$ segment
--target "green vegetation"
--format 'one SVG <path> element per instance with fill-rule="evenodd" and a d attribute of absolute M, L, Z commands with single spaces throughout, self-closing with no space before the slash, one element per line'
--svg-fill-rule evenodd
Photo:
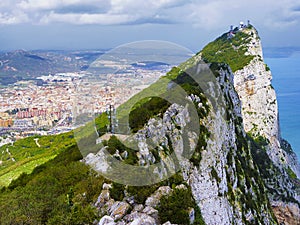
<path fill-rule="evenodd" d="M 231 68 L 233 72 L 239 70 L 248 65 L 250 61 L 254 58 L 254 56 L 246 55 L 247 49 L 247 44 L 251 41 L 251 36 L 243 31 L 236 33 L 234 37 L 228 38 L 227 32 L 221 36 L 214 41 L 205 46 L 201 52 L 204 62 L 211 62 L 224 63 L 228 64 Z"/>
<path fill-rule="evenodd" d="M 237 151 L 231 148 L 227 156 L 227 163 L 228 167 L 226 170 L 226 175 L 228 186 L 228 192 L 226 194 L 231 204 L 242 209 L 242 219 L 245 224 L 255 224 L 264 223 L 264 217 L 261 215 L 256 215 L 252 221 L 247 220 L 247 212 L 262 211 L 268 212 L 273 216 L 274 224 L 276 220 L 275 217 L 272 213 L 272 209 L 269 202 L 268 195 L 269 194 L 266 190 L 264 176 L 260 173 L 266 173 L 266 176 L 272 177 L 273 176 L 263 169 L 272 164 L 265 150 L 262 150 L 260 145 L 259 145 L 249 136 L 244 136 L 241 125 L 242 124 L 240 120 L 236 118 L 235 125 L 235 132 L 237 136 L 236 143 Z M 265 140 L 258 138 L 259 144 L 265 144 Z M 235 165 L 235 169 L 233 171 L 231 167 Z M 235 182 L 237 178 L 237 184 Z"/>
<path fill-rule="evenodd" d="M 132 131 L 136 132 L 144 126 L 150 118 L 153 118 L 153 116 L 160 114 L 166 111 L 170 104 L 169 102 L 161 98 L 157 97 L 146 98 L 148 100 L 144 103 L 134 107 L 134 109 L 130 112 L 129 119 L 129 125 Z"/>
<path fill-rule="evenodd" d="M 196 204 L 192 196 L 191 190 L 189 189 L 174 189 L 172 194 L 168 196 L 163 196 L 160 201 L 160 204 L 158 208 L 159 213 L 159 217 L 161 221 L 161 223 L 164 223 L 168 221 L 175 224 L 190 224 L 189 216 L 189 212 L 188 210 L 193 208 L 195 211 L 195 220 L 194 224 L 200 225 L 204 225 L 205 223 L 202 218 L 200 210 Z"/>
<path fill-rule="evenodd" d="M 289 166 L 287 169 L 287 172 L 290 178 L 293 179 L 297 179 L 297 176 Z"/>
<path fill-rule="evenodd" d="M 296 175 L 294 173 L 290 168 L 286 169 L 287 174 L 288 173 L 289 177 L 282 176 L 282 172 L 272 161 L 265 150 L 265 146 L 266 142 L 262 141 L 253 140 L 249 135 L 248 139 L 250 142 L 251 153 L 254 161 L 258 168 L 260 173 L 258 177 L 260 180 L 261 178 L 266 185 L 268 195 L 272 197 L 272 199 L 277 199 L 286 202 L 291 202 L 298 203 L 294 198 L 290 192 L 287 187 L 292 183 L 294 185 L 293 189 L 299 188 L 299 184 L 297 180 L 298 179 L 294 179 Z"/>
<path fill-rule="evenodd" d="M 125 186 L 121 184 L 113 182 L 112 187 L 110 190 L 110 195 L 114 200 L 118 201 L 122 201 L 125 196 L 124 194 L 125 188 Z"/>
<path fill-rule="evenodd" d="M 135 202 L 139 203 L 140 204 L 144 204 L 147 198 L 148 197 L 157 190 L 160 185 L 158 184 L 153 184 L 155 185 L 147 186 L 129 186 L 127 189 L 128 193 L 134 197 Z"/>
<path fill-rule="evenodd" d="M 8 186 L 10 182 L 18 177 L 23 173 L 30 174 L 35 167 L 39 166 L 52 159 L 57 155 L 65 150 L 71 146 L 74 145 L 75 141 L 71 132 L 59 135 L 35 137 L 31 137 L 19 140 L 12 145 L 5 145 L 0 148 L 2 164 L 0 167 L 0 186 Z"/>
<path fill-rule="evenodd" d="M 268 139 L 266 139 L 266 138 L 262 136 L 257 136 L 259 137 L 255 137 L 254 140 L 259 146 L 263 147 L 268 145 L 269 143 Z M 248 134 L 249 136 L 251 135 L 249 134 Z"/>
<path fill-rule="evenodd" d="M 107 133 L 107 125 L 109 124 L 109 120 L 107 115 L 106 113 L 102 113 L 101 115 L 95 118 L 95 124 L 98 132 L 100 136 L 103 134 Z"/>
<path fill-rule="evenodd" d="M 103 146 L 108 146 L 107 150 L 111 155 L 115 154 L 118 149 L 119 153 L 120 155 L 126 151 L 127 152 L 127 156 L 123 162 L 132 165 L 137 165 L 138 159 L 135 150 L 132 149 L 127 147 L 119 140 L 118 140 L 116 136 L 111 136 L 107 143 L 102 143 L 105 145 Z"/>
<path fill-rule="evenodd" d="M 0 212 L 1 224 L 91 224 L 97 217 L 97 212 L 90 203 L 95 202 L 101 190 L 104 179 L 96 173 L 79 161 L 82 157 L 78 149 L 73 146 L 60 153 L 53 159 L 42 165 L 35 168 L 31 174 L 23 174 L 16 180 L 11 183 L 8 187 L 1 190 L 0 199 Z"/>
<path fill-rule="evenodd" d="M 152 194 L 161 186 L 169 186 L 173 188 L 177 185 L 184 183 L 184 181 L 181 172 L 178 172 L 166 180 L 162 181 L 162 182 L 146 186 L 127 186 L 113 182 L 112 188 L 110 191 L 111 195 L 115 200 L 119 200 L 119 201 L 123 200 L 125 190 L 129 195 L 134 197 L 135 202 L 140 204 L 144 204 L 147 198 Z"/>
<path fill-rule="evenodd" d="M 221 178 L 219 177 L 217 172 L 214 167 L 211 167 L 211 173 L 212 177 L 216 180 L 218 184 L 221 182 Z"/>

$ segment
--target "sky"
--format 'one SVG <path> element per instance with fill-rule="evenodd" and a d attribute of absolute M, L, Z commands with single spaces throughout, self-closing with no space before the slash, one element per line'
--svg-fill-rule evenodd
<path fill-rule="evenodd" d="M 283 0 L 279 1 L 269 0 L 253 0 L 249 1 L 239 0 L 130 0 L 0 0 L 0 50 L 4 51 L 20 49 L 30 50 L 45 49 L 106 49 L 130 42 L 145 40 L 160 40 L 173 42 L 195 51 L 199 50 L 206 44 L 228 30 L 231 25 L 238 26 L 239 22 L 249 20 L 258 30 L 264 47 L 300 46 L 300 0 Z"/>

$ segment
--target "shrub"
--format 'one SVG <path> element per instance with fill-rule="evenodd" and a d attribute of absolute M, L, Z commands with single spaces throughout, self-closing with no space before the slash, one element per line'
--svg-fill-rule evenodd
<path fill-rule="evenodd" d="M 194 224 L 205 224 L 201 215 L 200 209 L 199 209 L 194 200 L 190 189 L 175 189 L 173 193 L 171 195 L 167 196 L 163 196 L 160 201 L 160 204 L 158 208 L 159 216 L 161 224 L 162 223 L 169 221 L 172 223 L 177 224 L 190 224 L 189 217 L 188 209 L 190 208 L 194 208 L 195 210 L 195 220 Z"/>

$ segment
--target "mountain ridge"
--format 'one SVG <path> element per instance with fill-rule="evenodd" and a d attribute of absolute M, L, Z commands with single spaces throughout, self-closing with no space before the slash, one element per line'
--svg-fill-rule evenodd
<path fill-rule="evenodd" d="M 76 224 L 88 223 L 93 224 L 166 224 L 279 224 L 283 222 L 299 225 L 299 197 L 300 186 L 296 167 L 289 167 L 291 162 L 297 163 L 297 159 L 292 157 L 293 153 L 287 142 L 281 140 L 278 124 L 276 104 L 271 104 L 276 97 L 271 85 L 271 75 L 262 58 L 261 43 L 256 30 L 253 26 L 236 31 L 236 45 L 231 45 L 232 39 L 228 38 L 229 32 L 221 36 L 222 46 L 233 48 L 223 54 L 218 41 L 207 45 L 214 48 L 214 43 L 219 49 L 209 57 L 205 57 L 207 48 L 184 63 L 173 69 L 151 87 L 160 88 L 158 98 L 145 98 L 147 89 L 136 95 L 142 101 L 134 106 L 124 103 L 120 109 L 124 113 L 124 108 L 129 107 L 129 118 L 135 118 L 137 122 L 129 124 L 134 133 L 130 137 L 138 143 L 138 149 L 129 149 L 118 135 L 109 134 L 109 138 L 101 140 L 103 147 L 93 152 L 89 152 L 89 144 L 99 140 L 97 135 L 87 132 L 88 126 L 77 131 L 81 137 L 77 146 L 88 151 L 81 161 L 93 169 L 101 174 L 96 176 L 86 173 L 89 179 L 83 184 L 72 177 L 74 181 L 57 196 L 47 188 L 48 194 L 42 197 L 54 204 L 46 203 L 33 207 L 32 211 L 23 208 L 16 211 L 14 217 L 20 220 L 10 220 L 13 215 L 7 204 L 0 204 L 1 212 L 7 210 L 8 214 L 0 213 L 0 218 L 8 219 L 6 224 L 41 220 L 53 224 L 71 223 Z M 111 162 L 123 162 L 129 165 L 144 167 L 152 172 L 152 176 L 168 179 L 143 186 L 131 186 L 101 177 L 105 173 L 121 176 L 125 173 L 113 174 L 115 167 Z M 43 181 L 37 176 L 50 168 L 51 174 L 55 174 L 55 158 L 51 165 L 37 168 L 33 175 L 24 175 L 20 181 L 14 183 L 2 192 L 3 196 L 18 196 L 15 201 L 29 198 L 21 194 L 23 190 L 28 191 L 35 184 L 43 185 Z M 229 52 L 231 56 L 236 54 L 235 60 L 241 60 L 242 68 L 238 64 L 233 71 L 226 63 L 214 59 L 218 51 L 223 58 Z M 250 106 L 257 107 L 255 113 L 248 113 L 247 99 L 256 94 L 257 85 L 263 93 L 250 102 Z M 97 123 L 98 133 L 102 134 L 108 123 L 107 117 L 103 114 Z M 136 172 L 125 178 L 132 180 L 153 178 Z M 78 166 L 84 172 L 83 163 L 70 163 L 66 161 L 66 165 L 76 171 Z M 172 99 L 181 98 L 185 100 L 165 104 L 161 99 L 166 99 L 168 92 Z M 43 176 L 44 182 L 57 184 L 55 176 Z M 189 127 L 193 122 L 199 123 L 199 133 Z M 264 92 L 269 92 L 272 99 L 265 104 Z M 69 159 L 64 151 L 56 159 Z M 45 193 L 39 189 L 30 196 L 38 196 Z M 199 117 L 194 117 L 190 110 L 192 106 Z M 150 169 L 157 164 L 161 165 L 157 171 Z M 194 146 L 194 151 L 190 152 L 185 146 Z M 111 161 L 105 152 L 109 153 L 116 161 Z M 70 150 L 78 153 L 78 149 L 73 145 Z M 60 169 L 59 177 L 67 177 Z M 35 208 L 39 213 L 31 214 Z M 154 108 L 157 102 L 160 108 Z M 181 88 L 182 93 L 175 93 Z M 147 141 L 150 136 L 153 142 Z M 268 119 L 264 125 L 264 117 Z M 268 117 L 274 112 L 273 118 Z M 237 47 L 242 48 L 240 53 Z M 251 57 L 242 57 L 246 54 Z"/>

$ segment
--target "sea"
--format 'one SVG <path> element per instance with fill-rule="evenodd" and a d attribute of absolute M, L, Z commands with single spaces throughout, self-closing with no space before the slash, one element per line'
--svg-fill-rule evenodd
<path fill-rule="evenodd" d="M 268 53 L 264 58 L 265 61 L 270 68 L 273 76 L 272 84 L 276 91 L 277 95 L 279 111 L 279 116 L 281 132 L 283 138 L 289 141 L 293 149 L 296 153 L 300 162 L 300 51 L 295 51 L 289 54 L 285 55 L 280 54 L 276 54 L 276 51 L 267 51 Z"/>

